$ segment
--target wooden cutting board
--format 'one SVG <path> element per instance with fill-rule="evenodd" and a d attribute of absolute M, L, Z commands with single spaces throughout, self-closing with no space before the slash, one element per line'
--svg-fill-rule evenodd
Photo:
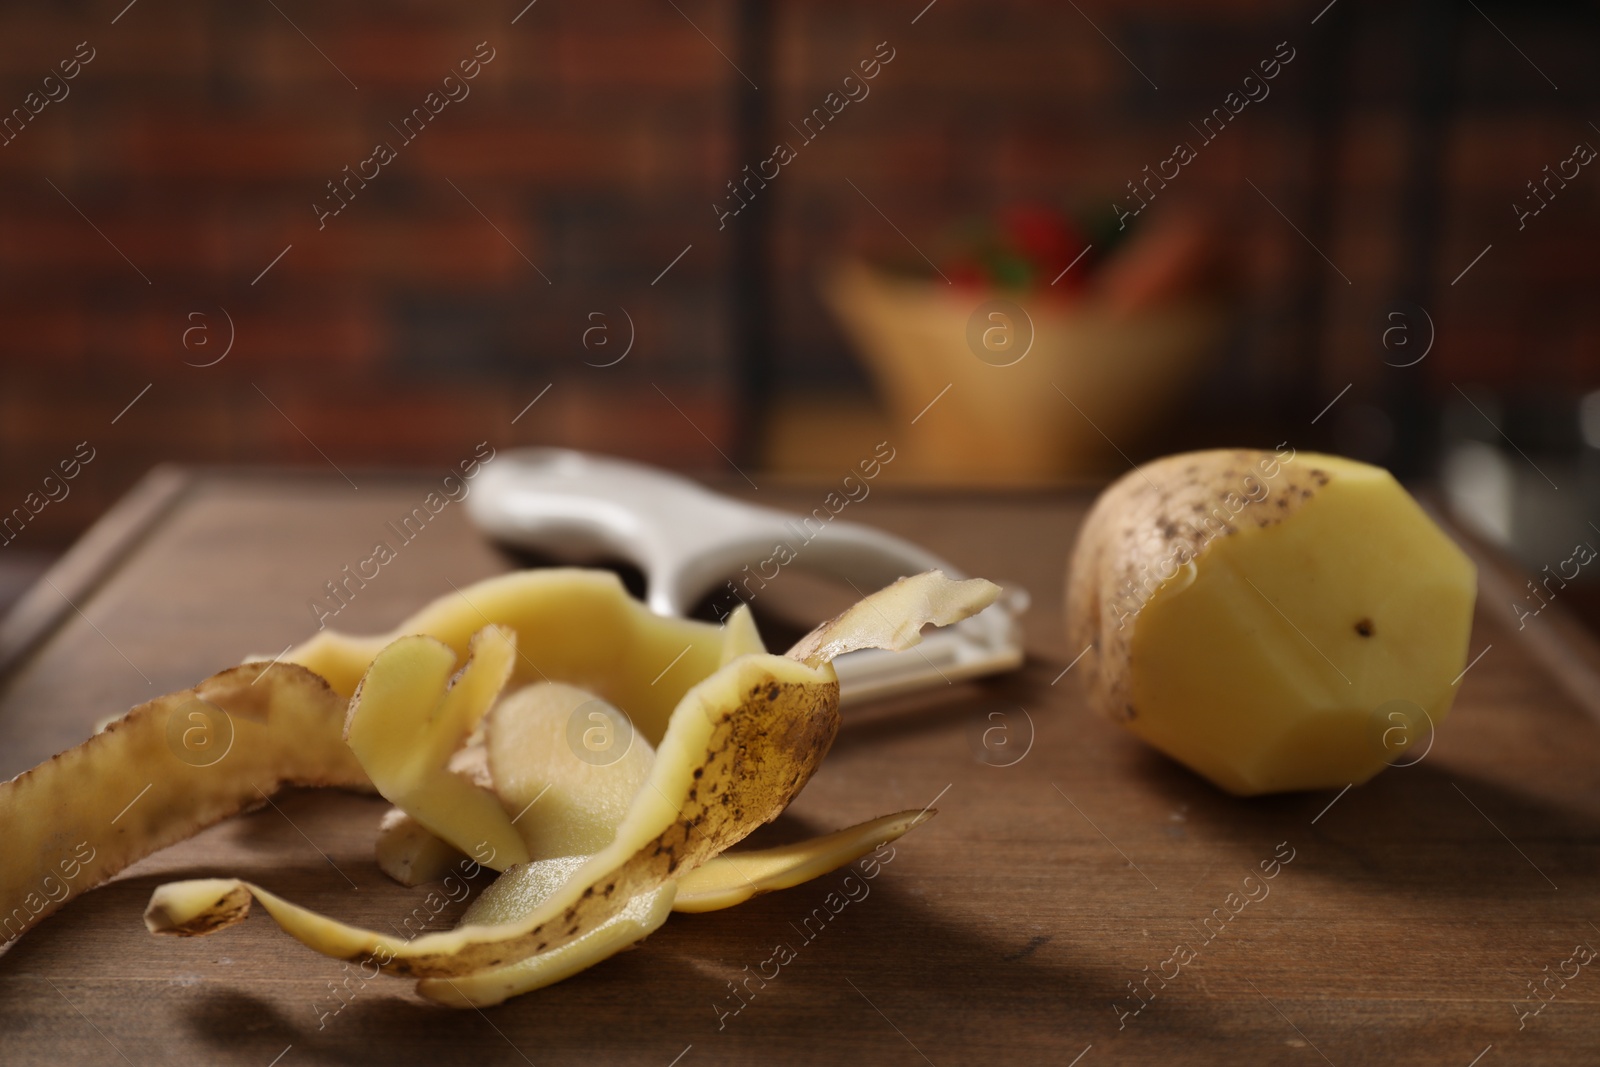
<path fill-rule="evenodd" d="M 1600 944 L 1600 735 L 1594 645 L 1552 608 L 1519 631 L 1505 620 L 1522 579 L 1487 555 L 1470 667 L 1454 712 L 1425 759 L 1346 792 L 1233 800 L 1086 711 L 1066 670 L 1079 650 L 1064 647 L 1060 603 L 1066 555 L 1087 496 L 897 495 L 880 489 L 848 516 L 916 539 L 974 573 L 1017 582 L 1033 592 L 1026 667 L 1011 676 L 851 710 L 828 762 L 771 834 L 793 837 L 936 801 L 939 816 L 897 844 L 891 861 L 846 898 L 843 872 L 718 913 L 676 917 L 641 947 L 552 988 L 485 1012 L 435 1009 L 395 978 L 346 984 L 342 1009 L 329 988 L 347 972 L 290 940 L 262 915 L 208 939 L 151 938 L 139 919 L 152 887 L 167 879 L 216 873 L 245 875 L 317 908 L 379 929 L 427 905 L 427 892 L 390 883 L 370 855 L 381 801 L 338 793 L 297 792 L 149 859 L 46 920 L 0 955 L 0 1064 L 298 1064 L 358 1062 L 696 1065 L 702 1063 L 1411 1064 L 1594 1063 L 1600 1056 L 1600 963 L 1573 964 L 1576 948 Z M 0 775 L 11 775 L 84 738 L 97 720 L 255 653 L 275 654 L 314 629 L 308 602 L 432 487 L 426 479 L 317 476 L 159 471 L 87 537 L 0 629 Z M 509 567 L 450 505 L 337 618 L 342 629 L 384 630 L 431 597 Z M 810 509 L 824 492 L 766 490 L 761 501 Z M 1246 883 L 1265 861 L 1276 877 Z"/>

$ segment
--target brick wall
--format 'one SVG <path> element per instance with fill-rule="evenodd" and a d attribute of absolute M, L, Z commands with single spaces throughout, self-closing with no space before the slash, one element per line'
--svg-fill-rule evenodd
<path fill-rule="evenodd" d="M 0 108 L 18 107 L 85 40 L 95 56 L 0 152 L 0 509 L 9 508 L 82 439 L 99 449 L 73 494 L 26 532 L 34 548 L 65 540 L 151 464 L 162 460 L 449 465 L 479 440 L 565 443 L 713 470 L 749 414 L 734 316 L 740 251 L 710 209 L 743 165 L 736 104 L 753 92 L 777 127 L 803 116 L 882 40 L 896 51 L 871 88 L 764 191 L 771 317 L 764 321 L 776 397 L 866 389 L 864 377 L 817 298 L 817 276 L 843 253 L 905 253 L 902 240 L 850 181 L 917 243 L 933 242 L 951 218 L 1023 197 L 1102 205 L 1284 39 L 1299 50 L 1267 101 L 1251 107 L 1163 196 L 1159 209 L 1201 211 L 1221 224 L 1245 281 L 1245 317 L 1223 365 L 1177 421 L 1139 450 L 1262 434 L 1297 425 L 1348 381 L 1374 402 L 1391 386 L 1372 323 L 1405 283 L 1410 95 L 1418 66 L 1413 16 L 1360 0 L 1342 0 L 1313 27 L 1303 6 L 1257 2 L 1061 6 L 1034 2 L 775 3 L 759 91 L 739 72 L 739 10 L 731 0 L 589 5 L 408 2 L 337 4 L 98 0 L 0 12 Z M 1431 396 L 1464 381 L 1563 393 L 1596 386 L 1596 175 L 1588 168 L 1520 233 L 1509 203 L 1580 138 L 1598 146 L 1593 16 L 1561 6 L 1484 8 L 1529 60 L 1470 7 L 1456 13 L 1458 106 L 1439 145 L 1438 229 L 1427 294 L 1439 341 L 1418 376 Z M 409 144 L 391 129 L 485 40 L 495 57 Z M 382 140 L 398 152 L 320 231 L 312 205 Z M 1346 282 L 1246 183 L 1247 178 L 1318 241 Z M 1457 286 L 1447 283 L 1489 243 L 1495 246 Z"/>

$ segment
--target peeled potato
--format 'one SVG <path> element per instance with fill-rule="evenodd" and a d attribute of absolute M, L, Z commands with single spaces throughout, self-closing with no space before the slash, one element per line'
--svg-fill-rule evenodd
<path fill-rule="evenodd" d="M 1095 708 L 1232 794 L 1243 795 L 1344 786 L 1366 781 L 1446 717 L 1465 665 L 1477 577 L 1471 562 L 1386 470 L 1346 459 L 1309 453 L 1218 450 L 1170 456 L 1141 466 L 1105 490 L 1087 517 L 1071 561 L 1065 601 L 1070 654 L 1085 648 L 1082 667 Z"/>

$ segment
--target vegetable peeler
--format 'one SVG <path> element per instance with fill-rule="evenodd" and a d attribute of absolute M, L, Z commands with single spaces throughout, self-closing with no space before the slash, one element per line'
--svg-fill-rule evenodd
<path fill-rule="evenodd" d="M 825 506 L 805 516 L 750 504 L 709 490 L 686 478 L 641 464 L 561 448 L 523 448 L 504 452 L 481 471 L 465 506 L 475 524 L 495 540 L 576 562 L 612 554 L 636 565 L 646 574 L 646 604 L 659 615 L 682 616 L 720 586 L 725 592 L 723 615 L 738 605 L 736 578 L 753 592 L 791 567 L 847 582 L 862 596 L 909 574 L 938 568 L 954 579 L 965 577 L 959 569 L 910 541 L 861 524 L 834 518 Z M 921 644 L 900 653 L 874 649 L 851 652 L 835 661 L 843 702 L 856 703 L 1014 669 L 1024 660 L 1018 617 L 1028 606 L 1026 591 L 1009 585 L 993 605 L 963 622 L 929 633 Z"/>

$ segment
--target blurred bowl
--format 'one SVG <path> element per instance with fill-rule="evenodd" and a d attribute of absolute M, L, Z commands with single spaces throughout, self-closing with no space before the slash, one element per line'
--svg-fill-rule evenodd
<path fill-rule="evenodd" d="M 1219 346 L 1227 323 L 1226 303 L 1213 299 L 1173 299 L 1135 311 L 1120 311 L 1091 293 L 1072 302 L 1036 294 L 977 291 L 889 274 L 853 261 L 835 270 L 824 282 L 824 297 L 867 365 L 889 407 L 897 444 L 906 443 L 896 470 L 919 481 L 1019 485 L 1101 473 L 1122 463 L 1117 450 L 1126 451 L 1183 393 Z"/>

